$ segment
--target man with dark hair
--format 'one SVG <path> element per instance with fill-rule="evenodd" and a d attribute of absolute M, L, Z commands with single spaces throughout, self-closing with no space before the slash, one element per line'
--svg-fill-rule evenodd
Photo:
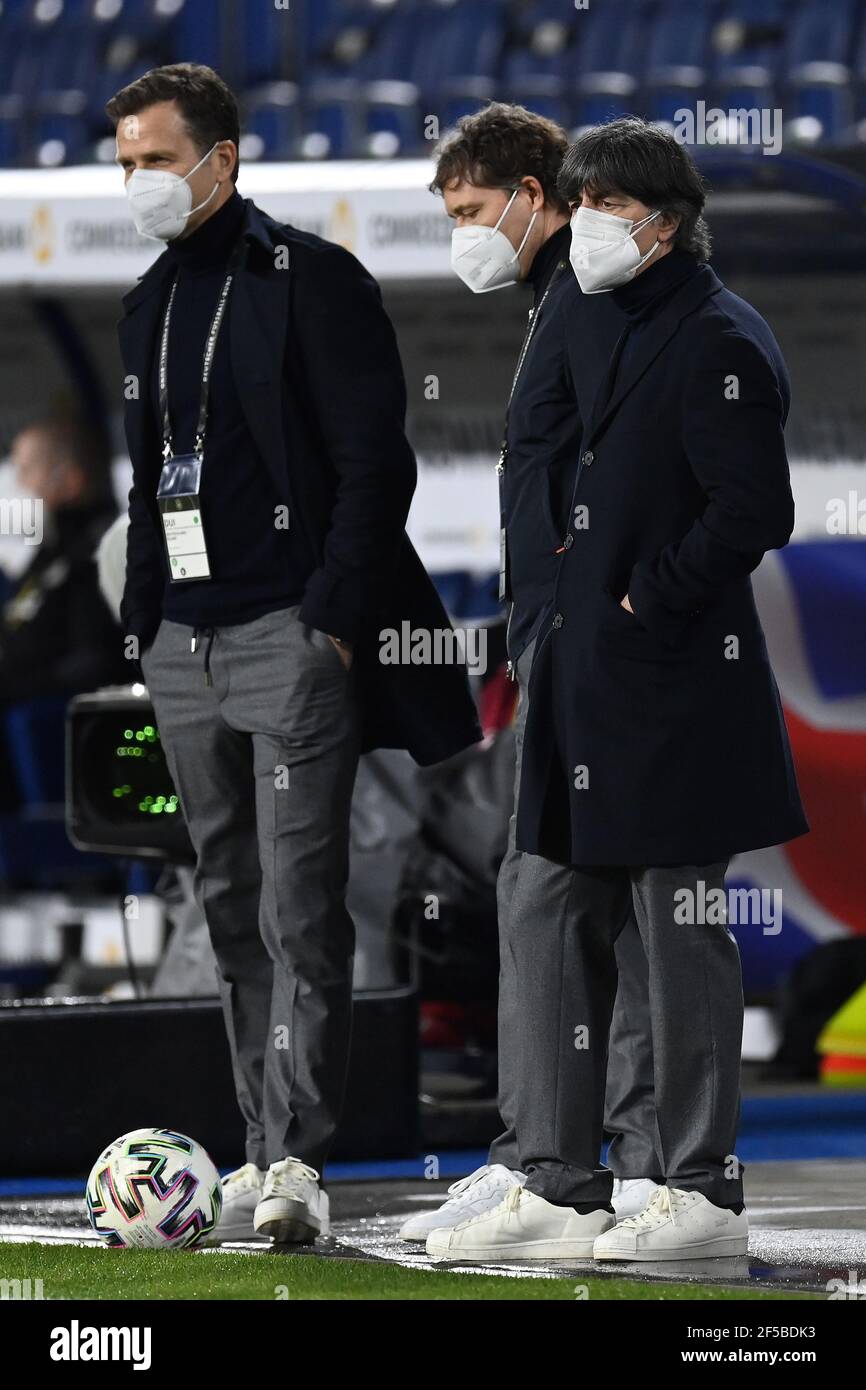
<path fill-rule="evenodd" d="M 449 757 L 480 736 L 464 673 L 457 666 L 384 665 L 376 641 L 383 628 L 449 629 L 447 616 L 403 529 L 415 481 L 415 460 L 404 433 L 405 387 L 397 346 L 375 282 L 348 251 L 271 219 L 235 190 L 238 124 L 234 98 L 211 69 L 181 64 L 149 73 L 110 102 L 131 210 L 141 232 L 169 245 L 125 300 L 120 336 L 125 376 L 126 432 L 133 468 L 122 623 L 130 658 L 139 657 L 196 855 L 195 889 L 215 951 L 239 1105 L 246 1124 L 246 1164 L 225 1179 L 218 1239 L 263 1235 L 279 1241 L 307 1241 L 328 1228 L 328 1204 L 321 1177 L 343 1104 L 351 1024 L 354 929 L 345 905 L 350 801 L 359 751 L 382 746 L 406 748 L 423 764 Z"/>
<path fill-rule="evenodd" d="M 514 966 L 521 988 L 517 1130 L 535 1143 L 520 1153 L 528 1178 L 496 1208 L 426 1242 L 429 1254 L 463 1259 L 570 1258 L 670 1260 L 746 1254 L 748 1227 L 736 1142 L 743 1007 L 739 952 L 728 926 L 724 876 L 732 854 L 788 840 L 807 832 L 779 698 L 748 578 L 767 549 L 785 546 L 793 528 L 793 506 L 783 432 L 789 401 L 788 377 L 779 347 L 763 318 L 723 285 L 705 262 L 704 184 L 689 155 L 670 134 L 631 117 L 586 132 L 566 155 L 559 187 L 573 209 L 570 261 L 584 294 L 610 297 L 628 320 L 584 429 L 551 606 L 536 646 L 524 743 L 516 848 L 572 867 L 570 914 L 558 941 L 538 949 L 533 882 L 518 873 L 512 906 Z M 609 1210 L 613 1173 L 599 1164 L 609 1032 L 617 981 L 614 944 L 634 913 L 648 958 L 655 1101 L 664 1178 L 643 1212 L 616 1223 Z"/>
<path fill-rule="evenodd" d="M 118 650 L 117 626 L 99 591 L 95 553 L 101 537 L 118 512 L 111 482 L 109 448 L 102 432 L 76 416 L 57 415 L 34 421 L 17 434 L 10 449 L 19 487 L 34 497 L 41 508 L 42 538 L 0 610 L 0 700 L 8 702 L 55 694 L 69 696 L 123 679 L 125 664 Z"/>
<path fill-rule="evenodd" d="M 125 133 L 133 137 L 138 130 L 140 114 L 164 103 L 170 103 L 199 155 L 204 155 L 216 144 L 229 141 L 235 146 L 233 166 L 230 175 L 232 183 L 237 183 L 239 168 L 238 148 L 240 135 L 238 106 L 233 94 L 219 74 L 206 65 L 179 63 L 152 70 L 119 91 L 106 105 L 106 113 L 117 129 L 126 120 Z M 165 151 L 154 149 L 150 163 L 140 167 L 160 168 L 167 167 L 164 160 Z"/>
<path fill-rule="evenodd" d="M 532 290 L 533 306 L 511 393 L 499 462 L 502 521 L 501 597 L 510 601 L 507 633 L 509 665 L 518 682 L 519 700 L 515 726 L 515 808 L 519 791 L 522 736 L 527 714 L 527 686 L 537 634 L 555 582 L 558 552 L 568 531 L 565 504 L 571 493 L 583 427 L 605 364 L 626 319 L 607 297 L 583 297 L 569 266 L 570 233 L 567 201 L 556 189 L 556 178 L 568 140 L 556 124 L 519 106 L 495 103 L 464 119 L 439 145 L 432 189 L 440 192 L 453 223 L 453 268 L 477 292 L 524 280 Z M 570 909 L 571 869 L 514 849 L 515 817 L 511 820 L 508 849 L 500 870 L 497 887 L 500 948 L 499 1013 L 499 1107 L 505 1128 L 490 1146 L 487 1162 L 456 1185 L 440 1209 L 411 1217 L 400 1230 L 404 1240 L 418 1240 L 496 1206 L 511 1188 L 525 1180 L 520 1152 L 532 1152 L 539 1139 L 516 1127 L 522 1069 L 519 1054 L 518 1020 L 523 1003 L 512 938 L 516 931 L 531 934 L 537 950 L 552 949 Z M 607 1087 L 607 1127 L 611 1136 L 610 1161 L 616 1175 L 612 1208 L 622 1217 L 644 1209 L 662 1172 L 656 1137 L 649 1024 L 647 959 L 634 918 L 617 939 L 619 986 Z M 515 919 L 512 904 L 518 872 L 534 891 L 531 921 Z M 583 1096 L 564 1093 L 562 1105 L 580 1107 Z"/>
<path fill-rule="evenodd" d="M 557 178 L 569 143 L 564 130 L 553 121 L 516 104 L 490 102 L 478 112 L 461 118 L 453 130 L 444 137 L 435 150 L 436 167 L 430 190 L 444 196 L 447 189 L 468 181 L 475 189 L 511 189 L 523 183 L 529 170 L 541 190 L 550 216 L 568 221 L 568 203 L 558 189 Z M 536 238 L 536 249 L 544 238 Z"/>

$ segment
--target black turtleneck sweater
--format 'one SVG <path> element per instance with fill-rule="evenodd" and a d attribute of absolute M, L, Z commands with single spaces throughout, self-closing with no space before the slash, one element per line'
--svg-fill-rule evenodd
<path fill-rule="evenodd" d="M 571 241 L 571 224 L 567 222 L 552 234 L 537 252 L 527 273 L 526 280 L 534 289 L 534 304 L 537 306 L 550 282 L 552 275 L 558 264 L 562 264 L 562 273 L 571 272 L 568 264 Z"/>
<path fill-rule="evenodd" d="M 239 624 L 301 601 L 305 585 L 316 563 L 303 534 L 297 528 L 277 529 L 274 510 L 287 499 L 278 497 L 274 482 L 249 430 L 234 383 L 230 359 L 231 291 L 216 346 L 210 379 L 209 406 L 201 488 L 203 526 L 212 577 L 172 583 L 163 551 L 165 578 L 163 615 L 170 620 L 199 627 Z M 230 199 L 188 237 L 170 242 L 168 248 L 177 268 L 177 287 L 172 311 L 168 351 L 168 401 L 175 455 L 193 451 L 198 413 L 204 348 L 233 247 L 240 233 L 244 215 L 244 202 L 236 190 Z M 158 383 L 158 338 L 151 379 L 151 396 L 161 438 Z"/>
<path fill-rule="evenodd" d="M 600 406 L 610 399 L 617 379 L 628 370 L 631 357 L 639 344 L 642 332 L 677 289 L 700 269 L 700 264 L 694 255 L 675 247 L 654 264 L 651 259 L 643 271 L 632 280 L 610 292 L 612 301 L 627 318 L 626 331 L 611 361 L 607 376 L 600 392 Z"/>

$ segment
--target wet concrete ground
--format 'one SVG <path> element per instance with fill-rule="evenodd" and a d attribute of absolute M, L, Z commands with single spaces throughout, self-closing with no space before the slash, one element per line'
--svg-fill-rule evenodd
<path fill-rule="evenodd" d="M 526 1277 L 580 1274 L 603 1278 L 633 1276 L 637 1279 L 718 1284 L 727 1287 L 766 1285 L 785 1292 L 817 1291 L 827 1293 L 829 1280 L 841 1279 L 849 1293 L 866 1298 L 866 1160 L 835 1160 L 808 1162 L 749 1163 L 744 1176 L 751 1227 L 749 1255 L 743 1258 L 639 1264 L 598 1264 L 588 1261 L 470 1265 L 438 1264 L 434 1267 Z M 402 1243 L 396 1233 L 408 1214 L 437 1205 L 449 1183 L 409 1180 L 329 1183 L 332 1233 L 311 1247 L 282 1247 L 280 1253 L 316 1253 L 320 1257 L 392 1262 L 408 1268 L 431 1268 L 423 1245 Z M 40 1240 L 49 1243 L 98 1244 L 88 1225 L 82 1197 L 30 1197 L 0 1199 L 0 1241 Z M 273 1247 L 261 1241 L 222 1246 L 254 1255 L 266 1255 Z"/>

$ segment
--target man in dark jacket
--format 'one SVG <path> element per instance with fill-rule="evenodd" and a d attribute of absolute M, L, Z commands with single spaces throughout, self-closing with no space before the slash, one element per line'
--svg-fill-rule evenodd
<path fill-rule="evenodd" d="M 117 625 L 99 591 L 95 554 L 100 538 L 117 514 L 106 443 L 97 432 L 79 420 L 60 416 L 34 422 L 18 433 L 10 450 L 20 488 L 31 493 L 42 510 L 43 535 L 0 613 L 0 700 L 9 702 L 52 694 L 72 695 L 123 679 L 125 664 L 117 649 Z"/>
<path fill-rule="evenodd" d="M 328 1227 L 328 1203 L 320 1178 L 343 1101 L 350 1035 L 353 925 L 345 907 L 350 799 L 359 749 L 402 746 L 425 764 L 451 755 L 480 736 L 464 672 L 459 667 L 382 664 L 377 643 L 407 620 L 415 632 L 449 629 L 447 617 L 403 530 L 416 478 L 414 457 L 404 434 L 405 387 L 395 339 L 375 282 L 348 251 L 275 222 L 236 193 L 238 117 L 234 96 L 212 69 L 184 63 L 145 74 L 109 102 L 131 210 L 139 231 L 169 246 L 126 299 L 120 335 L 125 377 L 127 439 L 133 466 L 126 580 L 121 616 L 130 658 L 139 657 L 197 856 L 196 889 L 216 953 L 238 1099 L 247 1127 L 247 1163 L 224 1181 L 224 1211 L 217 1237 L 258 1233 L 281 1241 L 309 1239 Z"/>
<path fill-rule="evenodd" d="M 522 283 L 531 291 L 533 304 L 516 365 L 498 463 L 501 501 L 501 597 L 509 603 L 507 634 L 509 666 L 518 683 L 519 699 L 515 723 L 515 813 L 519 791 L 522 740 L 527 714 L 527 687 L 537 635 L 553 593 L 583 429 L 609 357 L 626 320 L 609 296 L 583 296 L 568 261 L 571 238 L 568 203 L 555 184 L 568 143 L 564 131 L 548 119 L 517 105 L 494 103 L 462 119 L 437 149 L 434 183 L 453 222 L 452 266 L 475 293 Z M 515 1124 L 521 1071 L 517 1022 L 522 1008 L 521 987 L 514 966 L 513 932 L 530 933 L 540 951 L 548 934 L 555 941 L 570 907 L 571 869 L 538 856 L 525 856 L 515 849 L 515 814 L 509 826 L 509 847 L 498 874 L 497 899 L 500 958 L 498 1013 L 498 1102 L 505 1129 L 491 1143 L 486 1163 L 467 1176 L 439 1209 L 410 1217 L 401 1229 L 403 1239 L 416 1240 L 498 1205 L 510 1187 L 524 1181 Z M 661 1174 L 655 1119 L 649 1017 L 647 958 L 634 917 L 621 932 L 616 945 L 619 985 L 613 1023 L 606 1103 L 606 1128 L 611 1137 L 609 1161 L 615 1173 L 614 1204 L 621 1217 L 643 1209 Z M 518 873 L 533 884 L 533 923 L 516 920 L 512 907 Z"/>
<path fill-rule="evenodd" d="M 522 996 L 518 1133 L 527 1183 L 491 1214 L 428 1241 L 428 1252 L 469 1258 L 546 1257 L 658 1260 L 746 1254 L 748 1225 L 736 1155 L 743 1006 L 739 953 L 727 925 L 724 874 L 733 853 L 784 841 L 806 832 L 782 711 L 748 577 L 767 549 L 784 546 L 793 530 L 793 507 L 783 433 L 790 392 L 783 359 L 768 326 L 750 306 L 726 290 L 708 265 L 703 184 L 688 153 L 669 134 L 631 117 L 589 131 L 568 151 L 558 185 L 573 208 L 571 262 L 584 293 L 609 293 L 628 319 L 584 432 L 550 615 L 537 645 L 531 680 L 517 829 L 517 849 L 573 866 L 573 915 L 557 949 L 539 952 L 532 928 L 533 888 L 519 874 L 512 909 L 525 930 L 514 934 Z M 665 1179 L 643 1213 L 616 1224 L 610 1204 L 612 1173 L 599 1165 L 609 1028 L 616 987 L 614 942 L 634 911 L 648 957 L 656 1109 Z"/>

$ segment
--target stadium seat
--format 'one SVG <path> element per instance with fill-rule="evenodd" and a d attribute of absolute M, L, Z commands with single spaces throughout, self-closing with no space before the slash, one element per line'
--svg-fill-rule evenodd
<path fill-rule="evenodd" d="M 507 47 L 503 62 L 500 89 L 505 99 L 522 103 L 537 112 L 563 124 L 571 123 L 572 105 L 569 71 L 570 51 L 584 17 L 579 15 L 563 17 L 563 7 L 555 0 L 540 0 L 535 4 L 518 12 L 506 36 Z"/>
<path fill-rule="evenodd" d="M 373 12 L 373 8 L 332 4 L 329 22 L 320 24 L 314 46 L 310 45 L 310 61 L 301 71 L 305 141 L 314 157 L 346 157 L 361 150 L 363 131 L 360 110 L 361 81 L 364 62 L 380 30 L 388 28 L 398 16 Z M 404 5 L 398 17 L 401 23 Z"/>
<path fill-rule="evenodd" d="M 467 110 L 474 110 L 484 98 L 496 95 L 496 82 L 504 32 L 501 0 L 456 0 L 449 6 L 435 0 L 397 0 L 383 16 L 382 7 L 361 3 L 340 13 L 341 25 L 329 39 L 330 66 L 314 74 L 307 89 L 309 129 L 327 130 L 333 152 L 361 155 L 373 153 L 412 154 L 425 150 L 424 115 L 436 114 L 442 127 L 449 125 Z M 341 71 L 334 70 L 341 59 Z"/>
<path fill-rule="evenodd" d="M 68 112 L 59 109 L 45 113 L 34 121 L 32 128 L 32 144 L 28 161 L 45 167 L 88 162 L 90 155 L 89 126 L 84 112 L 72 110 Z"/>
<path fill-rule="evenodd" d="M 425 26 L 418 40 L 413 76 L 420 90 L 424 110 L 437 113 L 447 126 L 467 111 L 476 109 L 484 100 L 495 96 L 504 39 L 504 9 L 498 0 L 460 0 L 444 12 L 441 5 L 431 4 L 427 9 Z"/>
<path fill-rule="evenodd" d="M 677 111 L 687 104 L 693 105 L 707 91 L 712 55 L 711 38 L 721 7 L 713 0 L 706 0 L 697 6 L 692 0 L 669 0 L 659 11 L 650 27 L 644 76 L 645 114 L 654 120 L 675 122 Z"/>
<path fill-rule="evenodd" d="M 30 134 L 32 162 L 43 164 L 77 163 L 85 159 L 88 141 L 88 93 L 92 90 L 99 68 L 98 31 L 81 11 L 69 14 L 64 11 L 56 23 L 43 34 L 35 33 L 34 38 L 39 54 L 36 72 L 38 89 L 32 104 L 35 119 Z"/>
<path fill-rule="evenodd" d="M 216 66 L 240 95 L 252 157 L 279 159 L 421 154 L 429 147 L 425 116 L 436 115 L 441 130 L 491 97 L 521 102 L 573 129 L 630 111 L 668 122 L 700 98 L 722 109 L 784 108 L 790 137 L 849 144 L 866 134 L 866 5 L 863 0 L 638 0 L 610 0 L 578 10 L 564 0 L 292 0 L 290 6 L 222 0 L 4 0 L 0 8 L 0 165 L 88 160 L 100 139 L 110 134 L 102 108 L 114 91 L 156 64 L 193 58 Z"/>
<path fill-rule="evenodd" d="M 787 33 L 784 57 L 784 105 L 786 116 L 801 137 L 810 130 L 812 140 L 833 140 L 850 131 L 855 115 L 854 95 L 851 83 L 856 34 L 861 15 L 859 0 L 835 0 L 831 7 L 818 0 L 804 0 L 790 21 Z"/>
<path fill-rule="evenodd" d="M 391 153 L 406 153 L 416 145 L 420 137 L 420 92 L 414 72 L 421 44 L 419 26 L 423 24 L 423 14 L 416 0 L 410 4 L 404 3 L 394 10 L 376 30 L 371 32 L 368 49 L 358 66 L 358 122 L 353 153 L 366 154 L 378 148 Z"/>
<path fill-rule="evenodd" d="M 578 12 L 578 20 L 575 24 L 568 74 L 574 97 L 571 120 L 578 126 L 593 124 L 617 115 L 638 110 L 637 96 L 648 38 L 649 12 L 641 1 L 613 0 L 605 9 L 590 7 L 586 12 Z"/>
<path fill-rule="evenodd" d="M 236 86 L 249 90 L 259 85 L 294 77 L 295 28 L 296 22 L 291 10 L 277 9 L 274 5 L 246 4 L 241 7 L 238 41 L 233 56 L 233 78 Z"/>
<path fill-rule="evenodd" d="M 298 87 L 293 83 L 286 81 L 267 83 L 246 94 L 243 105 L 242 122 L 242 153 L 244 159 L 276 159 L 289 160 L 297 158 L 301 131 Z"/>
<path fill-rule="evenodd" d="M 21 127 L 20 118 L 17 113 L 4 114 L 0 111 L 0 167 L 14 167 L 20 163 L 21 141 Z"/>
<path fill-rule="evenodd" d="M 177 19 L 177 40 L 178 50 L 173 61 L 189 60 L 193 56 L 195 61 L 228 71 L 232 65 L 232 53 L 226 34 L 227 26 L 220 22 L 225 7 L 224 0 L 213 0 L 207 5 L 202 5 L 192 0 L 183 0 Z"/>
<path fill-rule="evenodd" d="M 775 99 L 774 91 L 783 54 L 785 27 L 790 11 L 788 0 L 729 0 L 718 17 L 711 33 L 713 104 L 726 109 L 771 105 Z"/>

